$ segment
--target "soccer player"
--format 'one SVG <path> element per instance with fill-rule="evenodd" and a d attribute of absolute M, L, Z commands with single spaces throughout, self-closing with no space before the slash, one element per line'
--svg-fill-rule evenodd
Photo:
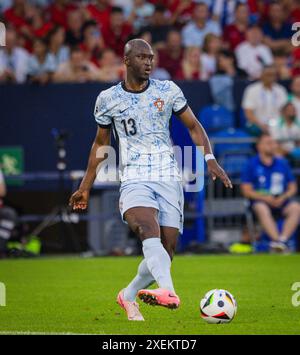
<path fill-rule="evenodd" d="M 140 321 L 144 319 L 135 300 L 137 295 L 145 303 L 162 306 L 172 309 L 180 307 L 180 300 L 174 289 L 170 269 L 179 233 L 182 232 L 183 218 L 183 189 L 173 151 L 169 131 L 169 121 L 173 111 L 187 128 L 195 145 L 203 148 L 209 171 L 213 179 L 220 178 L 226 187 L 232 188 L 232 183 L 224 171 L 218 164 L 213 155 L 207 135 L 189 107 L 181 90 L 174 82 L 149 79 L 154 56 L 152 48 L 146 41 L 138 39 L 128 41 L 125 47 L 124 61 L 126 66 L 126 76 L 124 81 L 100 93 L 97 99 L 94 113 L 98 128 L 95 140 L 91 149 L 87 170 L 78 190 L 70 197 L 70 205 L 76 210 L 83 210 L 87 208 L 90 190 L 96 177 L 96 169 L 108 156 L 97 157 L 97 151 L 110 143 L 111 127 L 120 146 L 120 211 L 123 219 L 142 241 L 144 259 L 139 265 L 137 274 L 127 287 L 119 292 L 117 302 L 126 312 L 129 320 Z M 155 282 L 159 285 L 157 289 L 146 289 Z"/>

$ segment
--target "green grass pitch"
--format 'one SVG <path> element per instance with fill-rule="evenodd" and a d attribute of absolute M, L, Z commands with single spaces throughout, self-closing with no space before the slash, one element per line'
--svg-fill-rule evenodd
<path fill-rule="evenodd" d="M 135 274 L 140 258 L 104 258 L 82 259 L 74 257 L 0 261 L 0 281 L 6 284 L 6 307 L 0 307 L 0 334 L 20 332 L 55 333 L 136 334 L 300 334 L 300 307 L 293 307 L 291 300 L 293 293 L 291 287 L 294 282 L 300 282 L 300 255 L 253 255 L 249 256 L 177 256 L 173 262 L 172 271 L 176 290 L 182 301 L 181 307 L 175 311 L 141 304 L 141 310 L 145 318 L 145 322 L 128 322 L 123 311 L 115 302 L 117 292 L 127 284 Z M 235 296 L 238 304 L 238 312 L 236 318 L 229 324 L 213 325 L 207 324 L 199 317 L 199 299 L 209 290 L 214 288 L 225 288 Z"/>

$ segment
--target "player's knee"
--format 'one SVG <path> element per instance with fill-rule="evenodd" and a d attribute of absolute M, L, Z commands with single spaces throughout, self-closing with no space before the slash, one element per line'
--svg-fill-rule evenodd
<path fill-rule="evenodd" d="M 140 221 L 141 222 L 136 222 L 135 225 L 134 232 L 137 234 L 139 238 L 143 240 L 147 238 L 156 236 L 157 234 L 157 230 L 155 230 L 155 226 L 148 222 L 144 222 Z"/>

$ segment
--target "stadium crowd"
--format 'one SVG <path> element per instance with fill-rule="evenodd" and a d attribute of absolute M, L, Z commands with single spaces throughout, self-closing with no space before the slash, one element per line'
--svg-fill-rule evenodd
<path fill-rule="evenodd" d="M 93 81 L 112 82 L 123 78 L 124 72 L 122 57 L 124 45 L 129 38 L 142 37 L 152 44 L 157 54 L 152 77 L 160 79 L 196 79 L 207 80 L 217 73 L 225 73 L 231 76 L 252 79 L 259 79 L 264 66 L 274 64 L 279 79 L 289 79 L 300 73 L 300 49 L 292 46 L 291 39 L 293 33 L 291 24 L 300 20 L 300 1 L 294 0 L 271 1 L 249 0 L 202 0 L 97 0 L 93 1 L 69 0 L 1 0 L 0 5 L 0 19 L 7 27 L 6 46 L 0 49 L 0 82 L 11 82 L 22 83 L 27 81 L 40 83 L 55 82 L 84 82 Z"/>

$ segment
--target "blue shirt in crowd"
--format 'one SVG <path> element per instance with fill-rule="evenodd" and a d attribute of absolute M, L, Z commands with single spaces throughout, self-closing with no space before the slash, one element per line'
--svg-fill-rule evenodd
<path fill-rule="evenodd" d="M 275 157 L 272 164 L 270 166 L 264 165 L 259 156 L 257 155 L 250 159 L 241 176 L 242 183 L 251 183 L 255 191 L 270 195 L 280 195 L 284 193 L 287 189 L 289 183 L 295 181 L 295 178 L 288 163 L 286 159 Z"/>
<path fill-rule="evenodd" d="M 263 30 L 264 34 L 274 40 L 286 39 L 290 39 L 292 37 L 293 33 L 291 24 L 285 23 L 282 25 L 280 29 L 275 29 L 270 23 L 266 23 L 263 27 Z"/>

